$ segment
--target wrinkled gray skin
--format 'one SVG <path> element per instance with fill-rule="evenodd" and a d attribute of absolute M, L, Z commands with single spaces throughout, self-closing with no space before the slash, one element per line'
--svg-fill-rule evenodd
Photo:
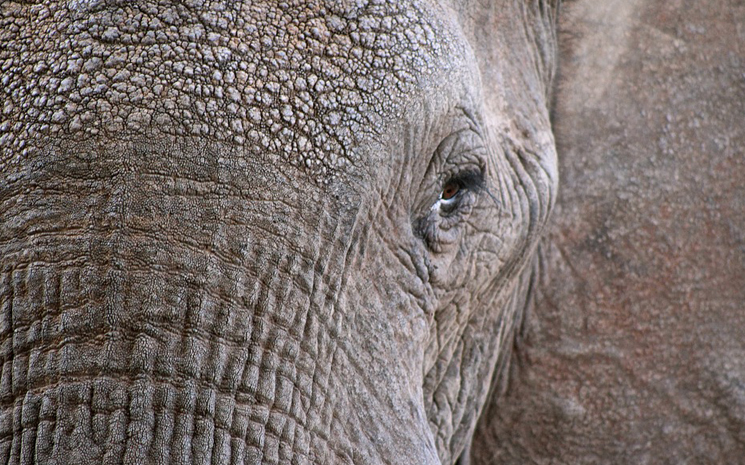
<path fill-rule="evenodd" d="M 0 463 L 290 463 L 423 464 L 454 463 L 468 445 L 488 393 L 494 369 L 506 356 L 528 288 L 531 256 L 556 194 L 557 171 L 547 103 L 554 70 L 556 5 L 548 1 L 496 0 L 491 2 L 379 1 L 258 2 L 73 0 L 35 4 L 10 1 L 0 4 L 0 174 L 0 335 L 2 358 L 0 385 Z M 459 190 L 452 200 L 439 198 L 448 185 Z"/>
<path fill-rule="evenodd" d="M 2 368 L 0 375 L 0 460 L 4 463 L 188 463 L 595 464 L 740 463 L 745 455 L 745 215 L 745 78 L 745 7 L 740 0 L 568 0 L 555 37 L 556 4 L 526 0 L 301 4 L 128 3 L 78 0 L 49 6 L 4 2 L 0 7 L 0 293 Z M 440 194 L 453 179 L 460 188 L 456 202 L 441 202 Z M 555 197 L 556 206 L 545 238 L 535 245 Z M 560 156 L 556 167 L 548 106 Z M 557 48 L 562 60 L 557 80 L 553 78 Z M 556 195 L 557 170 L 563 187 Z"/>
<path fill-rule="evenodd" d="M 541 266 L 514 351 L 509 379 L 484 413 L 474 440 L 474 462 L 510 464 L 745 464 L 745 3 L 739 0 L 686 1 L 682 0 L 576 0 L 563 2 L 560 20 L 560 62 L 552 116 L 559 156 L 561 186 L 548 231 L 540 247 Z"/>

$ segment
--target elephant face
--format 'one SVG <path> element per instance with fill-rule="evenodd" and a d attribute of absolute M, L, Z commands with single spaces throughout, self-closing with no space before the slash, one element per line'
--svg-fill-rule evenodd
<path fill-rule="evenodd" d="M 4 107 L 1 128 L 2 357 L 0 453 L 4 461 L 78 463 L 452 463 L 467 444 L 528 286 L 526 264 L 552 203 L 556 184 L 555 157 L 545 102 L 551 77 L 554 7 L 543 2 L 445 5 L 430 2 L 182 3 L 76 1 L 64 4 L 2 6 L 0 41 Z"/>

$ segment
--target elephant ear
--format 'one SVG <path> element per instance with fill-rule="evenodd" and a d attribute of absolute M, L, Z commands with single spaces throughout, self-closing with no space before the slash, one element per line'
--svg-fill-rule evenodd
<path fill-rule="evenodd" d="M 493 396 L 480 421 L 472 450 L 472 463 L 742 463 L 745 452 L 745 207 L 745 124 L 745 87 L 743 83 L 745 4 L 739 0 L 684 2 L 664 0 L 577 0 L 563 4 L 559 37 L 561 60 L 553 119 L 559 154 L 562 186 L 542 248 L 543 271 L 535 284 L 511 363 L 509 381 L 502 396 Z"/>

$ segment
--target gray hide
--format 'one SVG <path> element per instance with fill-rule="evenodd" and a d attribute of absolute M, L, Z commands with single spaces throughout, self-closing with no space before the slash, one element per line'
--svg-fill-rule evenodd
<path fill-rule="evenodd" d="M 560 192 L 542 252 L 542 274 L 517 342 L 508 384 L 486 412 L 475 440 L 476 464 L 733 464 L 745 462 L 745 3 L 734 0 L 716 0 L 704 2 L 657 0 L 609 1 L 577 0 L 563 3 L 560 20 L 560 67 L 553 118 L 560 160 Z"/>
<path fill-rule="evenodd" d="M 15 464 L 259 464 L 451 464 L 468 445 L 487 396 L 495 366 L 505 357 L 527 290 L 530 260 L 554 200 L 557 185 L 555 148 L 549 122 L 548 99 L 554 72 L 556 2 L 548 0 L 440 1 L 428 0 L 380 1 L 57 0 L 39 3 L 4 1 L 0 11 L 0 462 Z"/>

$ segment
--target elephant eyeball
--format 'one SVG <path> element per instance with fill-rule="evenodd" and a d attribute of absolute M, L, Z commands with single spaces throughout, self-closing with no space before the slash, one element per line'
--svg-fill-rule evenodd
<path fill-rule="evenodd" d="M 444 187 L 440 197 L 443 200 L 449 200 L 454 198 L 460 191 L 460 187 L 457 183 L 451 182 Z"/>

